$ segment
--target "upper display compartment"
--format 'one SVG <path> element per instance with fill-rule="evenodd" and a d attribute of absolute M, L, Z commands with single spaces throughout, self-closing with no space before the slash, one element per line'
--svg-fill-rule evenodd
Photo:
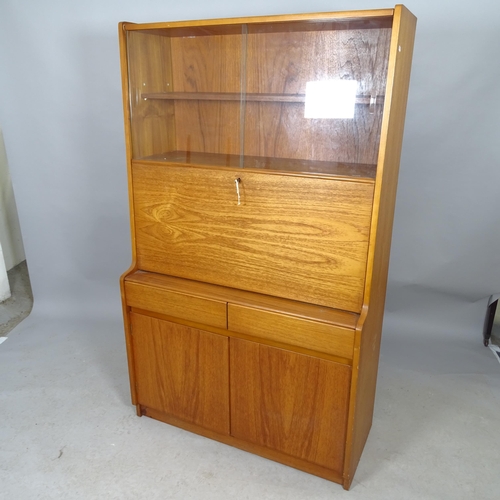
<path fill-rule="evenodd" d="M 226 166 L 371 178 L 375 176 L 387 75 L 392 22 L 392 16 L 379 14 L 374 16 L 304 19 L 287 21 L 268 19 L 244 23 L 205 25 L 174 23 L 170 25 L 125 25 L 127 33 L 128 87 L 130 102 L 132 159 L 200 165 Z"/>

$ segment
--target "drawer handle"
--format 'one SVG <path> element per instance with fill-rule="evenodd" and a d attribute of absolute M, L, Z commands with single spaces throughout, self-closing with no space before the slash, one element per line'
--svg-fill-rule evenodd
<path fill-rule="evenodd" d="M 237 195 L 237 205 L 240 206 L 241 204 L 240 192 L 239 185 L 241 181 L 241 179 L 240 178 L 236 178 L 234 182 L 235 182 L 236 191 Z"/>

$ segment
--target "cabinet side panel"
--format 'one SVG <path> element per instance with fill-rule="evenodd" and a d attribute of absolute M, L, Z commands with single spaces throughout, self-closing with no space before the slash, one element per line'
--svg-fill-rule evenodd
<path fill-rule="evenodd" d="M 300 458 L 338 472 L 342 472 L 351 367 L 238 339 L 231 339 L 231 434 L 235 437 Z"/>
<path fill-rule="evenodd" d="M 353 381 L 349 422 L 348 448 L 346 456 L 344 487 L 348 488 L 351 482 L 366 441 L 372 421 L 386 290 L 397 182 L 401 152 L 416 22 L 416 18 L 404 6 L 397 6 L 395 11 L 394 32 L 392 41 L 387 95 L 390 99 L 386 105 L 382 134 L 382 138 L 374 200 L 373 222 L 371 232 L 367 276 L 363 309 L 357 329 L 355 349 Z"/>
<path fill-rule="evenodd" d="M 125 279 L 127 275 L 135 270 L 136 258 L 135 235 L 135 225 L 133 205 L 132 174 L 131 170 L 132 152 L 132 141 L 129 90 L 129 64 L 127 38 L 127 33 L 125 29 L 125 23 L 119 23 L 118 29 L 120 53 L 120 60 L 122 87 L 122 98 L 124 118 L 125 140 L 126 151 L 129 209 L 132 250 L 132 261 L 131 265 L 127 271 L 120 276 L 120 287 L 124 325 L 124 329 L 127 353 L 132 404 L 137 404 L 132 342 L 130 328 L 130 323 L 125 293 Z"/>
<path fill-rule="evenodd" d="M 129 316 L 129 311 L 126 302 L 124 275 L 120 278 L 120 286 L 122 306 L 122 311 L 124 324 L 125 344 L 126 342 L 127 361 L 129 374 L 129 378 L 131 394 L 131 401 L 133 405 L 137 404 L 136 386 L 135 369 L 133 346 L 132 340 L 130 319 Z"/>
<path fill-rule="evenodd" d="M 132 334 L 136 379 L 138 404 L 149 407 L 223 434 L 229 434 L 228 338 L 181 325 L 138 314 L 131 313 Z"/>
<path fill-rule="evenodd" d="M 133 173 L 138 266 L 143 270 L 236 288 L 354 312 L 360 312 L 363 292 L 373 191 L 373 184 L 307 177 L 262 174 L 253 172 L 147 165 L 135 165 Z M 239 177 L 240 205 L 238 205 L 235 181 Z"/>

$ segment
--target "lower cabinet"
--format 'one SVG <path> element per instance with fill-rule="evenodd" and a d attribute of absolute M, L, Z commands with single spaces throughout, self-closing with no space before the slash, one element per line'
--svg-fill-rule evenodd
<path fill-rule="evenodd" d="M 345 446 L 351 372 L 350 366 L 254 342 L 217 334 L 137 313 L 130 313 L 137 399 L 141 408 L 154 410 L 235 440 L 229 444 L 248 443 L 292 457 L 342 474 Z"/>
<path fill-rule="evenodd" d="M 228 338 L 223 336 L 140 314 L 130 313 L 136 380 L 136 390 L 139 405 L 156 410 L 221 434 L 230 434 L 229 411 L 229 393 Z"/>

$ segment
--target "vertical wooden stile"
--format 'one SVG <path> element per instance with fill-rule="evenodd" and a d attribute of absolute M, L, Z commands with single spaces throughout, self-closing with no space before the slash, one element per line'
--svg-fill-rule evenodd
<path fill-rule="evenodd" d="M 374 404 L 385 299 L 397 182 L 401 152 L 414 37 L 416 26 L 416 19 L 403 5 L 397 5 L 394 14 L 383 122 L 375 188 L 365 288 L 362 311 L 356 330 L 348 426 L 348 441 L 344 465 L 344 488 L 349 488 L 371 427 Z"/>

